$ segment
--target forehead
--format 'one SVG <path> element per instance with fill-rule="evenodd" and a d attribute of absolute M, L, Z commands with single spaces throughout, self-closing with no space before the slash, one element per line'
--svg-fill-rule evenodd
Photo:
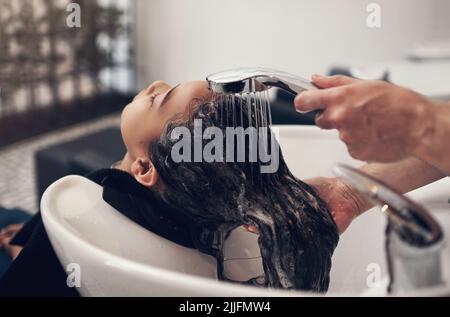
<path fill-rule="evenodd" d="M 206 81 L 192 81 L 181 84 L 175 88 L 163 106 L 163 111 L 168 112 L 173 114 L 180 113 L 184 113 L 190 110 L 189 107 L 194 106 L 197 102 L 195 101 L 200 101 L 209 99 L 213 95 L 209 89 Z"/>
<path fill-rule="evenodd" d="M 189 103 L 190 100 L 195 99 L 205 99 L 209 98 L 212 94 L 209 89 L 206 81 L 191 81 L 179 85 L 173 92 L 171 98 L 176 101 L 183 101 Z"/>

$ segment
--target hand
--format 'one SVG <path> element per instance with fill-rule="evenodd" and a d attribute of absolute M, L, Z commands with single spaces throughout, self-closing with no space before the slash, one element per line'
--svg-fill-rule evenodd
<path fill-rule="evenodd" d="M 331 212 L 338 228 L 340 235 L 344 232 L 353 220 L 358 216 L 371 207 L 371 204 L 359 195 L 353 188 L 336 178 L 330 178 L 318 177 L 304 181 L 313 188 L 320 197 L 324 200 Z M 243 225 L 250 232 L 258 234 L 258 228 L 252 225 Z"/>
<path fill-rule="evenodd" d="M 314 91 L 306 91 L 299 94 L 295 100 L 295 105 L 298 111 L 309 111 L 317 109 L 323 109 L 323 113 L 316 118 L 316 124 L 323 129 L 337 129 L 340 133 L 340 139 L 346 143 L 350 155 L 357 159 L 367 161 L 390 162 L 397 161 L 413 155 L 420 142 L 433 131 L 434 119 L 434 112 L 430 110 L 434 103 L 419 94 L 407 89 L 381 81 L 358 80 L 353 78 L 342 76 L 326 77 L 315 75 L 312 81 L 318 86 L 325 89 Z"/>
<path fill-rule="evenodd" d="M 15 246 L 10 244 L 11 241 L 15 236 L 22 228 L 24 224 L 14 224 L 8 226 L 0 231 L 0 248 L 4 250 L 5 250 L 6 253 L 10 255 L 13 260 L 19 255 L 23 248 L 19 246 Z"/>
<path fill-rule="evenodd" d="M 329 178 L 319 177 L 314 179 L 305 180 L 305 182 L 315 189 L 317 193 L 325 202 L 328 206 L 333 216 L 339 231 L 341 235 L 355 218 L 371 207 L 370 203 L 360 196 L 353 188 L 336 178 Z"/>

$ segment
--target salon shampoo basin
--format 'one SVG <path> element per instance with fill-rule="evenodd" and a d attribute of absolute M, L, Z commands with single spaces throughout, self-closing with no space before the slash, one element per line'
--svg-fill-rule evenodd
<path fill-rule="evenodd" d="M 53 247 L 62 265 L 70 275 L 76 270 L 78 281 L 74 285 L 82 296 L 184 296 L 188 297 L 203 296 L 243 297 L 290 296 L 316 296 L 312 293 L 258 288 L 216 280 L 216 266 L 215 259 L 198 251 L 183 247 L 150 232 L 131 221 L 102 200 L 102 187 L 81 176 L 67 176 L 52 184 L 43 195 L 41 202 L 41 212 L 45 227 Z M 385 216 L 377 207 L 357 219 L 342 236 L 333 258 L 330 287 L 327 296 L 386 296 L 386 286 L 388 278 L 384 246 Z M 278 136 L 286 160 L 293 173 L 301 179 L 317 176 L 332 176 L 331 167 L 337 163 L 345 163 L 356 167 L 362 163 L 351 159 L 335 131 L 322 131 L 312 126 L 277 126 L 273 128 Z M 228 263 L 227 270 L 242 279 L 254 276 L 262 271 L 256 236 L 240 228 L 233 232 L 227 247 L 231 258 L 246 258 L 244 266 L 238 261 Z M 442 226 L 446 237 L 450 236 L 450 182 L 448 178 L 407 194 L 413 199 L 425 206 L 436 218 Z M 403 295 L 411 296 L 434 295 L 449 295 L 450 249 L 447 242 L 442 259 L 446 283 L 442 287 L 411 292 Z"/>

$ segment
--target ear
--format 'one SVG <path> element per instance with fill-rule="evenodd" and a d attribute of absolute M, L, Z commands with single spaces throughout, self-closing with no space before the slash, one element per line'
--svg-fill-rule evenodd
<path fill-rule="evenodd" d="M 136 159 L 131 166 L 131 172 L 134 177 L 138 182 L 146 187 L 152 187 L 156 186 L 158 179 L 158 173 L 150 159 L 141 157 Z"/>

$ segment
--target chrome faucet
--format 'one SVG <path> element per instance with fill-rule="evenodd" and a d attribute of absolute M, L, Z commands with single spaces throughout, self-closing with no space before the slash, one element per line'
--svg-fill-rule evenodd
<path fill-rule="evenodd" d="M 341 164 L 336 166 L 333 170 L 336 175 L 352 186 L 375 204 L 380 205 L 388 217 L 388 224 L 386 230 L 386 251 L 390 281 L 388 292 L 394 294 L 399 294 L 404 291 L 442 285 L 444 281 L 442 275 L 441 259 L 444 243 L 444 235 L 441 227 L 430 213 L 423 207 L 397 192 L 382 182 L 354 168 Z"/>

